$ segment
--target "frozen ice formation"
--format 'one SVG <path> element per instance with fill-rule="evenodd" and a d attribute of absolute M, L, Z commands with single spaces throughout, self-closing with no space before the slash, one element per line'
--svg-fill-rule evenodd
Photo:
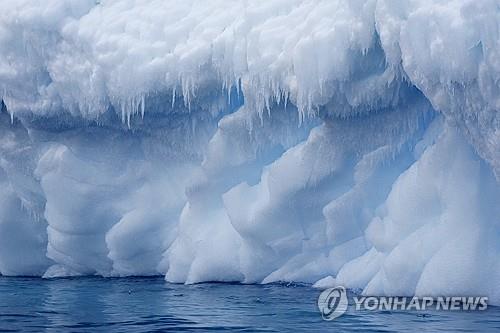
<path fill-rule="evenodd" d="M 270 1 L 60 0 L 0 0 L 0 238 L 0 274 L 54 277 L 96 274 L 101 276 L 164 275 L 170 282 L 237 281 L 245 283 L 284 281 L 318 282 L 317 286 L 337 284 L 379 295 L 485 295 L 500 305 L 500 0 L 274 0 Z"/>

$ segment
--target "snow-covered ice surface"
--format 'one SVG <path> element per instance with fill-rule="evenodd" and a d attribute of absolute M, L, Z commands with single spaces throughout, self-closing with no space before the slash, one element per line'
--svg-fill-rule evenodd
<path fill-rule="evenodd" d="M 171 282 L 235 281 L 254 283 L 281 281 L 317 282 L 318 287 L 337 284 L 379 295 L 488 295 L 493 303 L 500 304 L 500 0 L 275 0 L 271 1 L 57 0 L 0 0 L 0 189 L 0 273 L 4 275 L 67 276 L 96 274 L 104 276 L 163 275 Z"/>

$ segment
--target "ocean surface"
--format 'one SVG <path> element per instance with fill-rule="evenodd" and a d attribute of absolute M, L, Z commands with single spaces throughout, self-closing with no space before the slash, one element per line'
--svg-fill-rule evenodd
<path fill-rule="evenodd" d="M 185 286 L 167 283 L 163 278 L 113 278 L 107 279 L 95 277 L 44 280 L 38 278 L 0 277 L 0 332 L 142 332 L 187 331 L 272 332 L 398 332 L 403 331 L 426 332 L 489 332 L 500 331 L 500 307 L 490 307 L 484 312 L 459 312 L 429 311 L 425 312 L 355 311 L 351 307 L 346 314 L 332 321 L 323 321 L 317 307 L 317 299 L 320 291 L 312 288 L 308 285 L 288 284 L 252 285 L 209 283 Z"/>

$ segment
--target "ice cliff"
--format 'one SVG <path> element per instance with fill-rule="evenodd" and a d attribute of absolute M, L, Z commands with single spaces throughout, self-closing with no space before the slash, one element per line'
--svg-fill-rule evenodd
<path fill-rule="evenodd" d="M 67 276 L 93 274 L 115 276 L 163 274 L 171 282 L 235 281 L 254 283 L 281 281 L 313 282 L 330 275 L 336 283 L 374 295 L 487 295 L 493 303 L 500 303 L 500 0 L 275 0 L 271 1 L 117 0 L 0 0 L 0 273 L 4 275 Z"/>

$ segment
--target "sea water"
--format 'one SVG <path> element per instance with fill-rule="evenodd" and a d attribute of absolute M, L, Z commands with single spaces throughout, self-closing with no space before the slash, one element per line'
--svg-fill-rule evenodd
<path fill-rule="evenodd" d="M 323 321 L 316 303 L 320 292 L 309 285 L 290 284 L 244 285 L 240 284 L 208 283 L 189 285 L 166 283 L 162 277 L 146 278 L 109 278 L 87 277 L 56 279 L 46 279 L 18 277 L 14 278 L 0 277 L 0 332 L 153 332 L 176 331 L 214 331 L 221 330 L 233 332 L 325 332 L 329 331 L 384 332 L 414 331 L 423 332 L 483 332 L 500 330 L 500 308 L 491 306 L 485 311 L 466 312 L 434 311 L 355 311 L 352 305 L 343 316 L 331 321 Z"/>

